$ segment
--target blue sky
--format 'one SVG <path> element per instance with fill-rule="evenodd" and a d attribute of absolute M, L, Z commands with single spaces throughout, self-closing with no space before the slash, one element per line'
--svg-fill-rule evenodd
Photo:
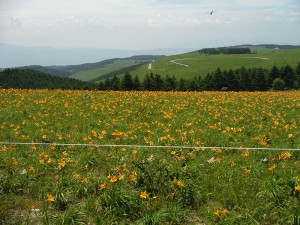
<path fill-rule="evenodd" d="M 204 47 L 212 47 L 247 43 L 248 44 L 273 43 L 282 44 L 300 44 L 300 0 L 294 0 L 182 0 L 81 0 L 0 0 L 0 42 L 26 46 L 46 46 L 60 48 L 79 47 L 128 49 L 175 48 L 185 48 L 198 49 Z M 214 9 L 213 15 L 208 14 Z"/>

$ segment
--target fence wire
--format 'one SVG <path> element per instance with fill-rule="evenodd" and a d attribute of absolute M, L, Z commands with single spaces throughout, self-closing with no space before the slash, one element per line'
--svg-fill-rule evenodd
<path fill-rule="evenodd" d="M 300 148 L 268 148 L 246 147 L 234 147 L 214 146 L 215 147 L 209 146 L 178 146 L 156 145 L 139 145 L 117 144 L 96 144 L 74 143 L 45 143 L 39 142 L 41 143 L 27 142 L 0 142 L 0 145 L 29 145 L 60 146 L 70 146 L 77 147 L 75 146 L 88 147 L 109 147 L 140 148 L 154 148 L 175 149 L 207 149 L 214 150 L 212 149 L 233 150 L 254 150 L 275 151 L 300 151 Z"/>

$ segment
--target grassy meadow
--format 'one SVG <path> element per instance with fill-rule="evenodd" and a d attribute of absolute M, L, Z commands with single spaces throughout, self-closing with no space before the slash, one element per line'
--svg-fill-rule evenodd
<path fill-rule="evenodd" d="M 203 77 L 210 73 L 215 71 L 219 66 L 221 70 L 237 69 L 243 66 L 247 68 L 260 67 L 268 69 L 275 65 L 279 67 L 287 65 L 291 65 L 292 67 L 296 67 L 299 61 L 300 55 L 300 49 L 284 50 L 278 50 L 276 51 L 265 48 L 254 48 L 252 54 L 246 54 L 224 55 L 225 54 L 211 55 L 201 54 L 197 52 L 193 52 L 189 53 L 164 57 L 152 63 L 152 70 L 150 71 L 147 65 L 142 66 L 136 70 L 131 72 L 132 76 L 138 75 L 142 79 L 152 71 L 155 74 L 174 76 L 178 78 L 191 79 L 197 76 Z M 178 62 L 189 66 L 184 66 L 173 63 L 170 61 L 180 59 Z"/>
<path fill-rule="evenodd" d="M 233 149 L 224 150 L 216 147 L 273 148 L 300 148 L 300 92 L 121 92 L 39 90 L 0 90 L 0 142 L 12 142 L 49 143 L 49 145 L 20 145 L 0 144 L 0 224 L 257 224 L 300 224 L 300 151 L 247 150 Z M 57 143 L 110 144 L 160 146 L 198 146 L 190 149 L 180 148 L 102 147 L 72 146 L 61 146 Z M 209 150 L 199 146 L 211 146 L 216 148 Z"/>
<path fill-rule="evenodd" d="M 113 61 L 113 62 L 102 67 L 97 69 L 86 70 L 84 71 L 78 72 L 70 76 L 70 78 L 73 78 L 78 79 L 84 81 L 89 81 L 102 76 L 108 73 L 109 73 L 128 67 L 142 63 L 141 62 L 141 60 L 129 59 L 117 59 Z"/>

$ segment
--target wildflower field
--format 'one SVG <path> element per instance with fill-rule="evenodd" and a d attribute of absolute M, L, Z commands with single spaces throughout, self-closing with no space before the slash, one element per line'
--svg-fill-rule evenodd
<path fill-rule="evenodd" d="M 117 92 L 42 90 L 10 90 L 0 90 L 0 142 L 43 143 L 49 144 L 20 145 L 4 143 L 0 144 L 0 224 L 267 224 L 300 224 L 300 151 L 276 150 L 265 150 L 265 148 L 283 148 L 300 149 L 300 92 Z M 139 145 L 134 147 L 126 146 L 111 147 L 75 146 L 61 146 L 65 144 L 94 144 Z M 182 146 L 177 148 L 145 148 L 141 146 Z M 244 149 L 224 149 L 220 147 L 240 147 Z M 183 146 L 192 146 L 198 148 L 184 148 Z M 203 148 L 205 146 L 216 147 L 211 149 Z M 264 148 L 259 150 L 254 150 L 249 148 Z"/>

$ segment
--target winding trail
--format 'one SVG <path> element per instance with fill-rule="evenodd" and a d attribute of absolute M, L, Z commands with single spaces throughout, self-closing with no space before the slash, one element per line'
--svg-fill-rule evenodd
<path fill-rule="evenodd" d="M 182 66 L 186 67 L 190 67 L 189 66 L 188 64 L 185 64 L 177 62 L 177 61 L 186 60 L 195 59 L 193 58 L 184 58 L 180 59 L 175 59 L 170 61 L 170 63 L 171 63 Z M 261 57 L 247 57 L 245 58 L 250 58 L 264 60 L 269 60 L 267 61 L 271 60 L 269 58 Z M 150 71 L 152 68 L 152 63 L 149 63 L 148 68 Z"/>
<path fill-rule="evenodd" d="M 251 58 L 265 60 L 271 60 L 269 58 L 259 57 L 248 57 L 246 58 Z"/>
<path fill-rule="evenodd" d="M 189 65 L 181 63 L 179 63 L 176 61 L 191 59 L 189 58 L 185 58 L 183 59 L 179 59 L 171 60 L 170 62 L 174 64 L 176 64 L 182 66 L 188 67 Z"/>

